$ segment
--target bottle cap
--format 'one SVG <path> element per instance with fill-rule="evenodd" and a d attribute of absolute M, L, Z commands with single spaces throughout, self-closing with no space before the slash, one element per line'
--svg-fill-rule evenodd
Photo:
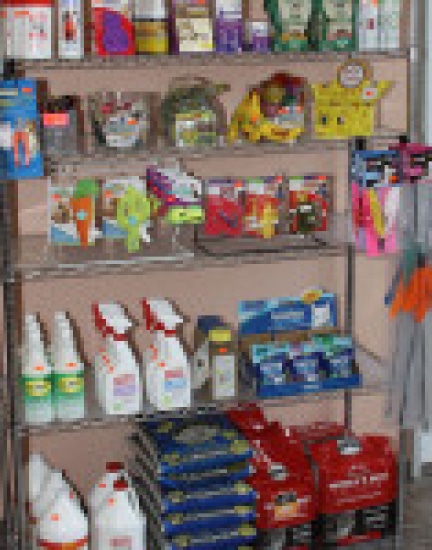
<path fill-rule="evenodd" d="M 135 17 L 150 19 L 165 19 L 168 15 L 166 3 L 166 0 L 135 0 Z"/>
<path fill-rule="evenodd" d="M 107 462 L 106 465 L 106 471 L 111 473 L 118 472 L 124 470 L 124 463 L 120 462 Z"/>
<path fill-rule="evenodd" d="M 113 485 L 115 491 L 124 491 L 129 489 L 129 487 L 127 481 L 123 479 L 119 479 L 115 481 Z"/>

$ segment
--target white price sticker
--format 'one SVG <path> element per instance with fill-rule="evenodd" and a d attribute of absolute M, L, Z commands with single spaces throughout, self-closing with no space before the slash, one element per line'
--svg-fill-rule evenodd
<path fill-rule="evenodd" d="M 10 123 L 0 123 L 0 148 L 5 149 L 12 149 L 13 145 L 13 133 L 12 128 Z"/>

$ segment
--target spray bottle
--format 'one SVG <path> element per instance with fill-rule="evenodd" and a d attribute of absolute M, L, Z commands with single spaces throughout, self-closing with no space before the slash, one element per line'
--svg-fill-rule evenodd
<path fill-rule="evenodd" d="M 96 357 L 94 363 L 96 383 L 96 394 L 99 404 L 106 414 L 137 414 L 142 408 L 142 386 L 139 365 L 128 342 L 128 331 L 133 325 L 120 304 L 112 303 L 106 304 L 94 304 L 93 311 L 95 326 L 106 339 L 106 347 Z"/>
<path fill-rule="evenodd" d="M 139 507 L 138 500 L 130 491 L 128 482 L 123 479 L 119 479 L 114 482 L 113 492 L 103 501 L 96 515 L 94 530 L 94 537 L 92 540 L 92 550 L 107 550 L 108 548 L 123 547 L 132 550 L 146 550 L 146 519 Z"/>
<path fill-rule="evenodd" d="M 41 328 L 39 323 L 34 315 L 27 315 L 25 318 L 21 380 L 23 392 L 24 408 L 25 421 L 30 424 L 42 424 L 51 422 L 53 418 L 52 391 L 52 372 L 43 340 Z"/>
<path fill-rule="evenodd" d="M 191 407 L 191 368 L 184 348 L 177 334 L 177 327 L 183 322 L 183 318 L 176 313 L 168 301 L 161 299 L 143 299 L 143 310 L 147 329 L 155 334 L 154 344 L 147 349 L 146 360 L 146 386 L 147 398 L 154 407 L 159 410 L 170 410 L 178 408 Z"/>
<path fill-rule="evenodd" d="M 52 355 L 54 392 L 54 405 L 57 418 L 61 420 L 73 420 L 84 418 L 85 414 L 84 367 L 76 348 L 75 340 L 70 322 L 64 312 L 56 312 L 54 334 L 51 351 Z"/>

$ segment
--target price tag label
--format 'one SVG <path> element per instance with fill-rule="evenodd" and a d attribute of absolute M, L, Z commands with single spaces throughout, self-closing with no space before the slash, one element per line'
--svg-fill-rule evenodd
<path fill-rule="evenodd" d="M 12 128 L 10 123 L 0 123 L 0 148 L 5 149 L 12 149 L 13 145 L 13 133 Z"/>

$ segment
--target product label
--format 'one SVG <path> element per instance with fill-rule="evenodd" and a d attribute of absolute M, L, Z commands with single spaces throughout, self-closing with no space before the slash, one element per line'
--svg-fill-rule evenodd
<path fill-rule="evenodd" d="M 53 127 L 51 126 L 58 127 L 56 126 L 64 127 L 69 125 L 69 117 L 70 119 L 69 113 L 47 113 L 42 115 L 42 121 L 44 127 Z"/>
<path fill-rule="evenodd" d="M 84 372 L 68 374 L 54 374 L 54 390 L 57 395 L 69 396 L 79 396 L 83 395 L 84 391 Z"/>
<path fill-rule="evenodd" d="M 285 494 L 280 494 L 276 497 L 274 505 L 274 516 L 276 521 L 286 520 L 296 516 L 298 512 L 298 507 L 297 498 L 294 493 L 283 493 Z"/>
<path fill-rule="evenodd" d="M 24 401 L 27 402 L 37 401 L 50 399 L 52 387 L 51 376 L 47 375 L 48 376 L 36 377 L 28 377 L 26 376 L 22 377 L 22 382 L 24 394 Z"/>
<path fill-rule="evenodd" d="M 136 395 L 137 391 L 136 379 L 135 375 L 131 374 L 122 374 L 124 375 L 115 376 L 113 380 L 113 393 L 114 397 L 132 397 Z"/>
<path fill-rule="evenodd" d="M 7 149 L 11 149 L 13 146 L 13 131 L 10 123 L 0 123 L 0 148 Z"/>
<path fill-rule="evenodd" d="M 164 20 L 153 21 L 143 20 L 139 20 L 134 22 L 135 30 L 135 37 L 137 53 L 168 53 L 169 49 L 168 28 L 168 22 Z"/>
<path fill-rule="evenodd" d="M 173 369 L 165 370 L 164 376 L 165 378 L 165 391 L 170 392 L 175 391 L 182 390 L 186 388 L 186 379 L 184 375 L 183 369 L 179 368 L 180 369 Z"/>
<path fill-rule="evenodd" d="M 37 548 L 47 550 L 88 550 L 88 537 L 83 538 L 77 541 L 66 543 L 54 543 L 46 540 L 38 539 L 37 544 Z"/>
<path fill-rule="evenodd" d="M 213 371 L 214 381 L 213 380 L 214 388 L 214 397 L 215 399 L 235 397 L 236 391 L 236 363 L 234 355 L 221 355 L 214 357 Z"/>
<path fill-rule="evenodd" d="M 124 537 L 115 537 L 111 538 L 109 544 L 109 548 L 114 549 L 129 550 L 133 550 L 133 542 L 131 537 L 127 536 L 122 536 Z"/>

